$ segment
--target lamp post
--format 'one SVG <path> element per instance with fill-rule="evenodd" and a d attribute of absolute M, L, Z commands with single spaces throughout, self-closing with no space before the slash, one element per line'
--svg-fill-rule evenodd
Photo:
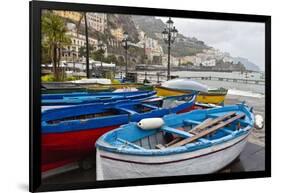
<path fill-rule="evenodd" d="M 98 47 L 100 54 L 101 69 L 102 72 L 103 69 L 102 63 L 103 55 L 103 54 L 106 48 L 102 41 L 100 39 L 98 42 Z"/>
<path fill-rule="evenodd" d="M 126 64 L 125 73 L 127 79 L 128 67 L 128 52 L 129 44 L 128 46 L 129 40 L 129 36 L 127 32 L 124 32 L 123 35 L 122 45 L 124 48 L 126 52 L 125 53 L 125 58 Z"/>
<path fill-rule="evenodd" d="M 85 32 L 86 44 L 86 74 L 88 79 L 91 78 L 92 74 L 90 73 L 89 62 L 89 45 L 88 30 L 87 15 L 86 11 L 85 13 L 84 11 L 85 28 Z"/>
<path fill-rule="evenodd" d="M 163 38 L 165 43 L 168 44 L 168 57 L 167 74 L 167 80 L 171 79 L 170 78 L 170 54 L 171 44 L 174 43 L 175 40 L 177 36 L 178 31 L 173 24 L 174 23 L 169 16 L 169 20 L 166 23 L 166 27 L 162 33 Z"/>

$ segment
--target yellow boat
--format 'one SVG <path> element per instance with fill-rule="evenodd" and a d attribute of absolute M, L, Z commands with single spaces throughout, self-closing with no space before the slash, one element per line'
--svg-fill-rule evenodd
<path fill-rule="evenodd" d="M 216 104 L 220 104 L 224 103 L 225 97 L 227 95 L 227 91 L 229 90 L 223 88 L 219 88 L 217 89 L 209 89 L 207 93 L 201 92 L 199 92 L 198 97 L 197 95 L 196 101 L 202 103 Z M 156 86 L 155 89 L 157 91 L 157 95 L 160 96 L 166 97 L 167 96 L 175 96 L 187 94 L 192 92 L 190 91 L 186 91 L 182 90 L 174 89 L 158 86 Z"/>
<path fill-rule="evenodd" d="M 227 89 L 223 88 L 220 88 L 216 89 L 210 89 L 209 88 L 208 93 L 204 93 L 200 92 L 196 99 L 196 101 L 202 103 L 219 104 L 223 104 L 228 91 Z"/>
<path fill-rule="evenodd" d="M 167 97 L 168 96 L 175 96 L 187 94 L 192 92 L 190 91 L 185 91 L 176 89 L 172 89 L 164 87 L 159 86 L 155 86 L 155 89 L 157 93 L 157 96 Z"/>

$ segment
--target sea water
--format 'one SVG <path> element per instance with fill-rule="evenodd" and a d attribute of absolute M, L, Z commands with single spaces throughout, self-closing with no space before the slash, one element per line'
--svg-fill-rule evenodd
<path fill-rule="evenodd" d="M 207 80 L 195 79 L 197 81 L 207 85 L 210 88 L 216 88 L 223 87 L 229 89 L 228 94 L 235 95 L 246 96 L 250 97 L 263 98 L 265 93 L 265 85 L 263 84 L 244 83 L 240 82 L 224 81 L 211 80 Z M 255 80 L 259 80 L 264 81 L 264 77 L 262 73 L 256 72 L 247 73 L 235 72 L 213 72 L 199 71 L 201 72 L 195 71 L 175 71 L 170 73 L 172 74 L 170 75 L 176 75 L 180 77 L 207 77 L 211 76 L 212 77 L 231 78 L 240 79 Z"/>

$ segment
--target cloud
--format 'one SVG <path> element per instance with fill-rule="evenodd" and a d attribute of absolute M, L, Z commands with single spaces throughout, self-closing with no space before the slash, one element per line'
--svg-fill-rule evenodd
<path fill-rule="evenodd" d="M 195 37 L 203 41 L 208 45 L 230 53 L 233 57 L 237 56 L 244 57 L 248 59 L 256 64 L 262 69 L 264 69 L 265 63 L 265 25 L 262 23 L 246 22 L 226 21 L 218 20 L 194 19 L 172 18 L 174 24 L 181 34 L 190 37 Z M 160 18 L 165 22 L 168 18 Z"/>

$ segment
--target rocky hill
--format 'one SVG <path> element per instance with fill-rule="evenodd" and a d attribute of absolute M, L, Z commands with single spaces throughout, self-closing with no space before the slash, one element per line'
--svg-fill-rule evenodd
<path fill-rule="evenodd" d="M 135 43 L 139 41 L 138 36 L 138 32 L 134 23 L 131 15 L 115 14 L 108 14 L 108 30 L 112 29 L 121 28 L 125 31 L 127 31 L 130 36 L 130 40 Z"/>
<path fill-rule="evenodd" d="M 260 69 L 257 65 L 245 58 L 241 57 L 235 57 L 233 58 L 234 62 L 234 63 L 238 63 L 239 62 L 243 64 L 247 70 L 254 71 L 260 71 Z"/>
<path fill-rule="evenodd" d="M 134 22 L 140 29 L 146 33 L 148 37 L 159 40 L 159 42 L 161 45 L 163 49 L 164 53 L 167 53 L 167 46 L 164 42 L 162 38 L 161 34 L 164 29 L 166 25 L 165 24 L 162 20 L 155 17 L 139 16 L 132 16 L 132 18 Z M 203 51 L 203 49 L 208 49 L 209 47 L 202 41 L 197 40 L 196 38 L 192 38 L 186 37 L 183 35 L 179 33 L 175 43 L 172 45 L 173 49 L 171 50 L 171 54 L 176 57 L 186 56 L 190 55 L 194 55 Z"/>

